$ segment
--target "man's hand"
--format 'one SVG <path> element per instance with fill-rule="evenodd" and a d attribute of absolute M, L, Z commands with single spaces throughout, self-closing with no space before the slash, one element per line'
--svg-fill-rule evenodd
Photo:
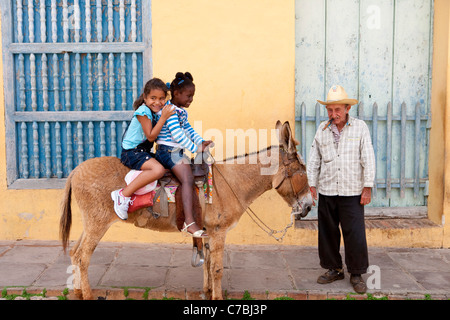
<path fill-rule="evenodd" d="M 317 200 L 317 192 L 315 187 L 310 187 L 311 197 L 312 195 L 313 201 L 313 206 L 315 206 L 315 204 L 314 200 Z"/>
<path fill-rule="evenodd" d="M 371 192 L 372 188 L 368 187 L 364 187 L 361 195 L 361 199 L 360 204 L 362 205 L 366 205 L 370 203 L 371 201 Z"/>

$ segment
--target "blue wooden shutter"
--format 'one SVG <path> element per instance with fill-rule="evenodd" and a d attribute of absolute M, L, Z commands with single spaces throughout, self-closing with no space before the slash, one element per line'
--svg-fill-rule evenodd
<path fill-rule="evenodd" d="M 324 100 L 330 87 L 334 84 L 341 84 L 349 95 L 360 100 L 360 104 L 351 108 L 350 115 L 365 120 L 369 127 L 376 155 L 376 179 L 371 206 L 378 209 L 367 211 L 376 215 L 388 208 L 396 207 L 395 214 L 409 216 L 426 213 L 428 189 L 428 163 L 429 131 L 431 127 L 430 101 L 433 11 L 433 0 L 322 0 L 318 1 L 296 0 L 296 134 L 302 146 L 300 151 L 307 161 L 315 132 L 320 122 L 327 119 L 325 107 L 316 103 L 317 98 Z"/>
<path fill-rule="evenodd" d="M 9 188 L 58 188 L 64 185 L 65 179 L 78 164 L 92 157 L 120 155 L 122 134 L 132 114 L 132 104 L 142 89 L 143 80 L 151 77 L 151 26 L 150 1 L 134 0 L 8 0 L 1 3 L 6 113 L 7 179 Z"/>

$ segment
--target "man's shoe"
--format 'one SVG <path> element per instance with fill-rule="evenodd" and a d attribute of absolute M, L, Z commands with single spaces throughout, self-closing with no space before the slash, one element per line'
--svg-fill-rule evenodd
<path fill-rule="evenodd" d="M 350 282 L 352 285 L 356 293 L 362 294 L 366 292 L 367 288 L 365 283 L 361 276 L 362 275 L 354 275 L 352 274 L 350 278 Z"/>
<path fill-rule="evenodd" d="M 342 270 L 343 269 L 329 269 L 326 273 L 318 277 L 317 282 L 321 284 L 325 284 L 333 282 L 337 280 L 341 280 L 344 279 L 344 274 Z"/>

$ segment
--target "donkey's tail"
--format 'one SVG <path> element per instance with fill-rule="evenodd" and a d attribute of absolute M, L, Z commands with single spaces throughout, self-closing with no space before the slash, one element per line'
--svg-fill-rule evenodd
<path fill-rule="evenodd" d="M 68 245 L 71 226 L 72 222 L 71 199 L 72 190 L 71 181 L 74 171 L 72 171 L 68 178 L 65 186 L 64 195 L 61 204 L 61 211 L 60 226 L 59 230 L 60 236 L 62 242 L 64 253 Z"/>

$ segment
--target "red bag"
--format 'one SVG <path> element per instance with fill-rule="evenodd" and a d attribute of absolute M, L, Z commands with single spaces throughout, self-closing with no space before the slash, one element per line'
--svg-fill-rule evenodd
<path fill-rule="evenodd" d="M 154 190 L 150 192 L 142 195 L 138 195 L 134 194 L 131 198 L 130 205 L 129 203 L 128 213 L 130 213 L 140 209 L 153 206 L 153 199 L 156 193 Z"/>

